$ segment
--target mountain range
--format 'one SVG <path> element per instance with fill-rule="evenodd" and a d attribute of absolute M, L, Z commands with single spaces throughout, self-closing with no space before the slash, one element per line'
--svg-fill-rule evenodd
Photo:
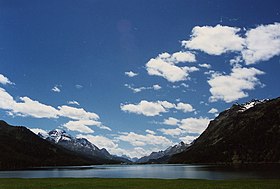
<path fill-rule="evenodd" d="M 179 144 L 172 146 L 171 146 L 165 150 L 164 151 L 152 152 L 149 156 L 145 156 L 137 160 L 136 163 L 166 163 L 171 156 L 178 153 L 182 152 L 187 149 L 190 145 L 183 142 L 180 142 Z"/>
<path fill-rule="evenodd" d="M 204 132 L 194 141 L 190 144 L 180 143 L 170 147 L 163 151 L 156 152 L 152 152 L 149 156 L 145 156 L 139 159 L 131 159 L 126 156 L 120 157 L 112 155 L 104 148 L 100 149 L 85 138 L 74 138 L 65 131 L 58 129 L 53 130 L 45 134 L 41 133 L 37 135 L 25 127 L 21 126 L 12 126 L 4 121 L 0 121 L 0 169 L 20 169 L 33 167 L 50 166 L 77 165 L 107 164 L 118 163 L 131 163 L 131 161 L 138 163 L 199 163 L 222 164 L 271 163 L 280 162 L 280 97 L 272 100 L 253 100 L 244 104 L 235 104 L 230 108 L 222 112 L 213 120 L 210 123 Z"/>
<path fill-rule="evenodd" d="M 121 163 L 118 161 L 112 160 L 96 157 L 92 158 L 90 157 L 86 157 L 55 144 L 41 138 L 25 127 L 21 126 L 12 126 L 8 124 L 4 121 L 0 121 L 0 147 L 1 151 L 0 158 L 0 169 L 18 169 L 31 167 L 52 166 L 75 165 L 105 164 L 106 163 Z"/>
<path fill-rule="evenodd" d="M 85 138 L 77 138 L 72 136 L 65 131 L 60 129 L 54 129 L 47 133 L 38 133 L 38 137 L 39 136 L 44 139 L 51 142 L 51 143 L 56 144 L 70 151 L 78 154 L 84 157 L 89 158 L 99 158 L 103 159 L 117 161 L 115 162 L 131 163 L 131 161 L 125 158 L 111 155 L 105 148 L 100 149 Z"/>

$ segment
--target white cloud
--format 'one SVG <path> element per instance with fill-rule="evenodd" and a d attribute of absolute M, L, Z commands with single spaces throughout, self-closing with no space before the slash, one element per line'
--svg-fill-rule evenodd
<path fill-rule="evenodd" d="M 15 101 L 11 95 L 2 88 L 0 88 L 0 108 L 8 111 L 9 115 L 18 116 L 28 116 L 36 118 L 56 118 L 63 117 L 73 119 L 62 125 L 70 130 L 87 133 L 93 133 L 94 131 L 87 126 L 96 126 L 102 129 L 111 130 L 109 127 L 105 126 L 98 120 L 100 119 L 98 115 L 92 112 L 86 112 L 83 108 L 79 108 L 71 107 L 66 105 L 60 106 L 57 108 L 51 107 L 53 106 L 43 104 L 40 102 L 33 100 L 28 97 L 19 97 L 20 102 Z"/>
<path fill-rule="evenodd" d="M 99 148 L 101 149 L 104 148 L 108 150 L 109 152 L 110 154 L 112 150 L 118 148 L 118 144 L 117 144 L 112 140 L 106 137 L 98 135 L 97 136 L 91 135 L 84 135 L 80 134 L 76 136 L 79 138 L 85 138 L 95 145 Z"/>
<path fill-rule="evenodd" d="M 181 121 L 177 119 L 172 117 L 167 118 L 169 119 L 164 119 L 164 120 L 163 124 L 167 125 L 171 125 L 174 126 L 179 125 L 177 124 Z"/>
<path fill-rule="evenodd" d="M 1 74 L 0 75 L 0 84 L 6 85 L 9 84 L 13 85 L 14 83 L 9 80 L 8 78 Z"/>
<path fill-rule="evenodd" d="M 150 59 L 146 65 L 146 69 L 147 69 L 149 75 L 153 75 L 160 76 L 166 79 L 171 82 L 186 80 L 190 72 L 198 71 L 198 68 L 194 67 L 186 67 L 188 66 L 183 67 L 179 67 L 177 64 L 181 62 L 196 62 L 195 55 L 190 52 L 181 52 L 181 51 L 175 53 L 171 55 L 168 53 L 163 53 L 158 56 L 158 57 Z"/>
<path fill-rule="evenodd" d="M 129 77 L 134 77 L 138 75 L 139 74 L 131 71 L 127 72 L 125 72 L 125 76 L 126 75 Z"/>
<path fill-rule="evenodd" d="M 146 116 L 152 116 L 161 115 L 159 114 L 167 111 L 160 103 L 156 102 L 149 102 L 145 100 L 143 100 L 138 104 L 131 104 L 121 105 L 121 110 L 127 112 L 131 113 L 142 114 Z"/>
<path fill-rule="evenodd" d="M 180 137 L 179 139 L 184 142 L 188 144 L 189 144 L 194 141 L 197 137 L 198 136 L 183 136 L 185 137 Z"/>
<path fill-rule="evenodd" d="M 72 105 L 80 105 L 79 102 L 72 100 L 74 101 L 68 101 L 67 104 Z"/>
<path fill-rule="evenodd" d="M 140 91 L 147 90 L 157 90 L 161 89 L 161 86 L 157 84 L 154 85 L 150 87 L 141 87 L 135 88 L 137 87 L 133 87 L 133 85 L 127 84 L 123 85 L 128 88 L 129 89 L 130 89 L 135 93 L 142 92 Z"/>
<path fill-rule="evenodd" d="M 220 55 L 224 53 L 233 52 L 240 53 L 235 59 L 231 59 L 229 63 L 234 64 L 239 63 L 245 61 L 246 65 L 254 64 L 260 61 L 266 61 L 275 56 L 280 55 L 280 23 L 273 23 L 275 24 L 261 25 L 247 31 L 244 28 L 242 31 L 244 33 L 246 31 L 245 37 L 241 37 L 238 33 L 242 30 L 240 28 L 225 26 L 218 25 L 213 27 L 214 26 L 197 26 L 193 28 L 192 32 L 191 39 L 182 41 L 182 45 L 187 49 L 198 50 L 202 51 L 211 55 Z"/>
<path fill-rule="evenodd" d="M 128 132 L 130 133 L 123 133 L 119 135 L 116 139 L 130 143 L 131 145 L 139 147 L 140 146 L 144 146 L 149 145 L 165 147 L 171 146 L 173 144 L 170 140 L 165 137 L 161 136 L 157 136 L 152 134 L 140 135 L 142 134 L 137 134 L 133 132 Z"/>
<path fill-rule="evenodd" d="M 163 133 L 163 134 L 172 136 L 173 137 L 178 136 L 184 133 L 185 133 L 182 129 L 178 128 L 172 129 L 168 129 L 160 128 L 162 129 L 157 129 Z"/>
<path fill-rule="evenodd" d="M 210 114 L 214 114 L 218 112 L 219 112 L 216 108 L 212 108 L 207 112 Z"/>
<path fill-rule="evenodd" d="M 280 55 L 280 23 L 276 23 L 272 24 L 266 25 L 261 25 L 254 29 L 251 29 L 246 32 L 246 37 L 245 39 L 246 47 L 242 52 L 242 56 L 245 61 L 247 65 L 256 63 L 260 61 L 264 61 L 268 60 L 274 56 Z"/>
<path fill-rule="evenodd" d="M 265 73 L 255 68 L 248 68 L 234 67 L 230 75 L 223 75 L 215 73 L 212 76 L 208 82 L 210 86 L 211 86 L 210 91 L 212 95 L 210 98 L 210 102 L 214 102 L 218 100 L 222 100 L 228 103 L 232 102 L 241 98 L 247 97 L 249 95 L 243 90 L 251 90 L 255 89 L 255 86 L 260 84 L 259 80 L 256 77 L 256 75 L 260 75 Z"/>
<path fill-rule="evenodd" d="M 74 131 L 76 131 L 84 133 L 94 133 L 94 131 L 89 127 L 87 126 L 100 126 L 101 124 L 100 122 L 93 120 L 79 120 L 75 121 L 70 121 L 62 125 L 65 127 L 69 130 Z"/>
<path fill-rule="evenodd" d="M 4 109 L 6 109 L 10 110 L 13 115 L 22 116 L 29 116 L 37 118 L 58 118 L 58 110 L 54 108 L 51 106 L 43 104 L 37 101 L 35 101 L 31 99 L 28 97 L 22 97 L 18 98 L 22 101 L 19 102 L 11 101 L 11 105 L 13 105 Z"/>
<path fill-rule="evenodd" d="M 40 133 L 44 135 L 47 135 L 49 133 L 47 131 L 40 128 L 29 128 L 29 130 L 31 130 L 34 134 L 38 135 Z"/>
<path fill-rule="evenodd" d="M 58 107 L 59 111 L 59 115 L 70 118 L 76 120 L 88 120 L 92 119 L 95 120 L 99 119 L 99 116 L 97 114 L 90 112 L 85 111 L 83 108 L 77 108 L 65 105 Z"/>
<path fill-rule="evenodd" d="M 167 58 L 167 61 L 169 61 L 176 63 L 185 62 L 196 62 L 196 58 L 194 54 L 190 52 L 186 52 L 178 51 L 180 52 L 176 52 L 172 54 L 169 58 L 169 60 Z"/>
<path fill-rule="evenodd" d="M 146 131 L 148 134 L 155 135 L 156 133 L 154 131 L 150 130 L 147 129 Z"/>
<path fill-rule="evenodd" d="M 153 84 L 153 89 L 156 90 L 160 90 L 162 87 L 160 85 L 156 84 L 154 86 Z"/>
<path fill-rule="evenodd" d="M 199 64 L 200 67 L 210 69 L 211 67 L 211 65 L 209 64 L 203 63 L 205 64 Z"/>
<path fill-rule="evenodd" d="M 183 103 L 181 102 L 176 105 L 167 101 L 161 101 L 151 102 L 144 100 L 143 100 L 138 104 L 121 104 L 121 110 L 126 112 L 140 114 L 147 116 L 156 116 L 161 114 L 162 113 L 168 112 L 168 110 L 174 108 L 178 110 L 180 110 L 184 112 L 190 112 L 194 111 L 193 107 L 189 104 Z"/>
<path fill-rule="evenodd" d="M 201 118 L 203 117 L 198 118 L 194 118 L 192 117 L 184 119 L 179 120 L 171 117 L 169 118 L 164 120 L 163 124 L 169 125 L 178 126 L 177 128 L 173 129 L 166 129 L 162 128 L 158 130 L 164 133 L 164 134 L 173 136 L 178 135 L 179 135 L 186 133 L 196 133 L 200 134 L 205 130 L 208 125 L 210 121 L 210 119 L 206 118 Z"/>
<path fill-rule="evenodd" d="M 211 108 L 208 112 L 208 113 L 215 114 L 219 111 L 215 108 Z"/>
<path fill-rule="evenodd" d="M 179 127 L 181 129 L 189 133 L 197 133 L 201 134 L 206 128 L 208 125 L 210 121 L 210 119 L 206 118 L 201 118 L 203 117 L 198 118 L 194 118 L 192 117 L 190 118 L 182 119 L 180 124 Z"/>
<path fill-rule="evenodd" d="M 181 110 L 186 113 L 187 112 L 191 112 L 195 110 L 196 109 L 192 109 L 194 108 L 189 104 L 184 103 L 180 102 L 180 104 L 179 102 L 175 108 L 178 110 Z"/>
<path fill-rule="evenodd" d="M 192 31 L 191 39 L 187 41 L 187 40 L 182 41 L 182 45 L 186 48 L 196 50 L 200 50 L 212 55 L 220 55 L 227 52 L 237 51 L 241 51 L 243 49 L 244 43 L 244 39 L 237 34 L 240 30 L 239 28 L 224 26 L 218 25 L 214 27 L 210 26 L 201 26 L 203 27 L 198 26 L 194 27 Z"/>
<path fill-rule="evenodd" d="M 57 87 L 59 86 L 55 86 L 51 89 L 53 92 L 57 92 L 58 93 L 62 91 Z"/>

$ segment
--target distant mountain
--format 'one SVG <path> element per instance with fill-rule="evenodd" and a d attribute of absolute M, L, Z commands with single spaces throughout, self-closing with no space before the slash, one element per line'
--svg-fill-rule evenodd
<path fill-rule="evenodd" d="M 73 137 L 65 131 L 59 129 L 55 129 L 46 134 L 42 133 L 38 133 L 38 137 L 39 136 L 44 139 L 49 141 L 78 154 L 87 158 L 98 158 L 116 161 L 117 162 L 127 162 L 125 163 L 132 162 L 127 159 L 120 157 L 111 155 L 105 148 L 100 149 L 85 138 L 77 138 Z"/>
<path fill-rule="evenodd" d="M 184 143 L 185 142 L 180 142 L 179 144 L 172 146 L 163 151 L 156 152 L 152 152 L 149 156 L 145 156 L 141 158 L 136 161 L 138 163 L 154 163 L 152 162 L 158 163 L 162 163 L 167 162 L 169 158 L 173 155 L 181 152 L 185 150 L 186 150 L 187 147 L 189 147 L 189 145 Z"/>
<path fill-rule="evenodd" d="M 272 100 L 261 100 L 263 101 L 254 100 L 245 104 L 234 104 L 231 108 L 220 113 L 218 117 L 211 121 L 207 128 L 192 145 L 183 152 L 175 155 L 170 159 L 169 163 L 247 163 L 280 162 L 280 97 Z"/>
<path fill-rule="evenodd" d="M 0 169 L 18 169 L 23 168 L 44 166 L 81 165 L 112 163 L 112 161 L 101 159 L 95 159 L 82 157 L 77 154 L 63 148 L 39 137 L 35 134 L 25 127 L 21 126 L 12 126 L 8 124 L 4 121 L 0 121 L 0 150 L 1 148 L 0 157 Z"/>

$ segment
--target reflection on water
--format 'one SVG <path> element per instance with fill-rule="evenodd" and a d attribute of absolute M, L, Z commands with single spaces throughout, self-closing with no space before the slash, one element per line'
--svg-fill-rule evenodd
<path fill-rule="evenodd" d="M 207 179 L 215 180 L 224 179 L 245 179 L 252 178 L 250 179 L 265 178 L 280 178 L 280 171 L 279 166 L 260 166 L 262 165 L 251 167 L 228 167 L 222 166 L 200 165 L 164 165 L 105 165 L 83 166 L 74 166 L 54 167 L 38 168 L 29 170 L 9 171 L 0 171 L 0 177 L 3 178 L 60 178 L 65 177 L 82 178 L 91 178 L 95 177 L 102 178 L 161 178 L 165 179 L 169 178 L 173 179 L 178 178 Z"/>

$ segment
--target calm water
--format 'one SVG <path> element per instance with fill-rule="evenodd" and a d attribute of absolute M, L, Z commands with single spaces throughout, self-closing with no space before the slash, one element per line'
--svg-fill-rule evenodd
<path fill-rule="evenodd" d="M 79 177 L 88 178 L 96 177 L 103 178 L 161 178 L 165 179 L 169 178 L 173 179 L 178 178 L 207 179 L 217 180 L 218 179 L 226 179 L 269 178 L 280 178 L 280 169 L 274 167 L 274 169 L 268 169 L 264 168 L 260 169 L 256 168 L 252 169 L 239 169 L 233 168 L 217 167 L 206 165 L 96 165 L 92 166 L 88 166 L 60 167 L 53 168 L 51 167 L 32 170 L 10 171 L 0 171 L 0 177 L 3 178 L 59 178 L 66 177 L 81 178 Z"/>

